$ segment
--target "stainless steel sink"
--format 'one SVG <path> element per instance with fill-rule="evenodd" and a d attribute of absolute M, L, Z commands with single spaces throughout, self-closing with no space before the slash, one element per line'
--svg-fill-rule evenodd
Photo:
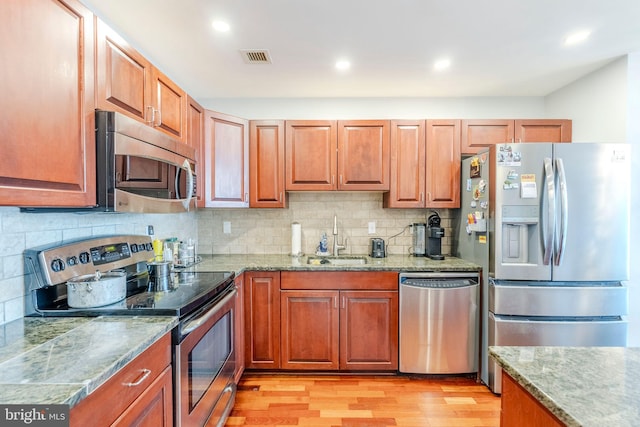
<path fill-rule="evenodd" d="M 307 258 L 307 264 L 314 265 L 340 265 L 344 266 L 355 265 L 363 265 L 368 263 L 367 258 L 363 256 L 342 256 L 338 257 L 328 256 L 311 256 Z"/>

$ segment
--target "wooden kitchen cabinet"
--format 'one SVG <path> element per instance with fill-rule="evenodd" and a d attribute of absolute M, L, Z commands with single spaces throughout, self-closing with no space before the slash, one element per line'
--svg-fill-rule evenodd
<path fill-rule="evenodd" d="M 70 410 L 70 426 L 108 426 L 112 425 L 125 426 L 135 425 L 166 426 L 173 426 L 172 374 L 171 361 L 171 334 L 167 333 L 141 354 L 130 362 L 102 385 Z"/>
<path fill-rule="evenodd" d="M 95 184 L 94 51 L 94 21 L 92 13 L 77 0 L 26 0 L 0 2 L 0 62 L 4 65 L 0 82 L 0 97 L 2 148 L 0 159 L 0 205 L 40 207 L 44 206 L 69 207 L 82 207 L 96 204 Z"/>
<path fill-rule="evenodd" d="M 96 103 L 99 109 L 114 110 L 154 127 L 182 142 L 186 142 L 187 124 L 187 94 L 102 21 L 97 20 Z"/>
<path fill-rule="evenodd" d="M 285 190 L 285 144 L 284 121 L 278 120 L 261 120 L 259 121 L 250 121 L 249 144 L 249 174 L 250 178 L 249 193 L 249 206 L 253 208 L 287 208 L 287 194 Z"/>
<path fill-rule="evenodd" d="M 460 120 L 397 120 L 391 122 L 390 191 L 383 194 L 383 206 L 387 208 L 459 208 L 460 162 Z"/>
<path fill-rule="evenodd" d="M 280 272 L 249 271 L 244 273 L 244 301 L 245 343 L 245 368 L 250 369 L 280 369 Z"/>
<path fill-rule="evenodd" d="M 286 179 L 285 188 L 289 191 L 329 191 L 337 189 L 337 122 L 332 120 L 298 120 L 296 121 L 286 121 Z"/>
<path fill-rule="evenodd" d="M 281 295 L 281 369 L 327 370 L 337 370 L 339 366 L 339 310 L 338 306 L 339 292 L 328 290 L 282 290 Z"/>
<path fill-rule="evenodd" d="M 336 190 L 385 191 L 389 189 L 389 120 L 357 120 L 353 121 L 312 120 L 308 121 L 286 121 L 286 191 L 329 191 Z"/>
<path fill-rule="evenodd" d="M 247 120 L 211 111 L 205 109 L 205 140 L 202 155 L 204 166 L 204 175 L 199 179 L 204 191 L 204 207 L 249 207 L 249 128 Z"/>
<path fill-rule="evenodd" d="M 187 145 L 196 150 L 196 175 L 197 179 L 196 184 L 196 203 L 197 207 L 204 207 L 204 192 L 203 185 L 205 178 L 205 174 L 203 157 L 204 149 L 204 133 L 205 109 L 199 103 L 189 96 L 187 98 L 187 118 L 186 141 Z M 201 183 L 199 180 L 203 180 Z"/>
<path fill-rule="evenodd" d="M 425 207 L 436 208 L 460 208 L 460 170 L 461 166 L 460 143 L 460 120 L 426 120 L 426 190 Z"/>
<path fill-rule="evenodd" d="M 536 427 L 540 426 L 551 427 L 561 427 L 565 425 L 554 415 L 511 377 L 507 373 L 503 372 L 502 377 L 502 384 L 501 407 L 500 426 L 507 427 Z"/>
<path fill-rule="evenodd" d="M 388 208 L 425 208 L 426 171 L 426 159 L 425 120 L 393 120 L 390 124 L 390 190 L 383 194 L 383 207 Z"/>
<path fill-rule="evenodd" d="M 304 370 L 395 371 L 398 367 L 398 309 L 397 272 L 281 272 L 281 335 L 282 339 L 281 369 Z"/>
<path fill-rule="evenodd" d="M 236 359 L 234 377 L 235 383 L 238 384 L 245 368 L 245 325 L 244 318 L 245 314 L 244 309 L 244 273 L 235 276 L 234 282 L 237 290 L 237 297 L 234 318 L 235 323 L 234 328 L 234 347 Z"/>
<path fill-rule="evenodd" d="M 389 143 L 390 137 L 389 130 L 390 122 L 386 120 L 352 120 L 352 121 L 338 121 L 338 190 L 350 190 L 385 191 L 389 190 Z"/>
<path fill-rule="evenodd" d="M 520 120 L 506 119 L 472 119 L 461 121 L 461 155 L 475 154 L 482 149 L 495 144 L 514 142 L 571 142 L 572 120 L 558 119 L 524 119 Z"/>

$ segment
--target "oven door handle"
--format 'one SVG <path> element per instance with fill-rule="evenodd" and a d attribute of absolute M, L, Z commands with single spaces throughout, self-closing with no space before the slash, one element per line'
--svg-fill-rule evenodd
<path fill-rule="evenodd" d="M 207 311 L 201 315 L 187 322 L 184 326 L 181 331 L 180 338 L 181 340 L 190 333 L 205 323 L 213 316 L 217 313 L 220 307 L 225 305 L 229 301 L 236 296 L 237 290 L 234 288 L 232 292 L 231 292 Z"/>

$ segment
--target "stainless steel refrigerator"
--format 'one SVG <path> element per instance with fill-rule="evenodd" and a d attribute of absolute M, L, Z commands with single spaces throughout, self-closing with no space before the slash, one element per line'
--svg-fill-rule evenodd
<path fill-rule="evenodd" d="M 489 345 L 593 346 L 626 346 L 628 298 L 625 282 L 629 277 L 630 145 L 624 144 L 564 143 L 499 144 L 462 162 L 461 206 L 454 236 L 454 254 L 483 266 L 482 306 L 481 379 L 496 393 L 501 393 L 501 369 L 486 356 Z"/>

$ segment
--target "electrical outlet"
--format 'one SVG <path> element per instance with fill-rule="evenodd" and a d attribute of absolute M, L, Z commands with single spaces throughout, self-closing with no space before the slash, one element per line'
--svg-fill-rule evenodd
<path fill-rule="evenodd" d="M 231 232 L 231 222 L 227 221 L 224 221 L 223 224 L 223 233 L 226 234 L 230 234 Z"/>
<path fill-rule="evenodd" d="M 153 225 L 148 225 L 147 230 L 147 234 L 150 235 L 154 235 L 154 229 Z"/>
<path fill-rule="evenodd" d="M 376 232 L 376 225 L 375 221 L 372 221 L 368 223 L 368 234 L 375 234 Z"/>

